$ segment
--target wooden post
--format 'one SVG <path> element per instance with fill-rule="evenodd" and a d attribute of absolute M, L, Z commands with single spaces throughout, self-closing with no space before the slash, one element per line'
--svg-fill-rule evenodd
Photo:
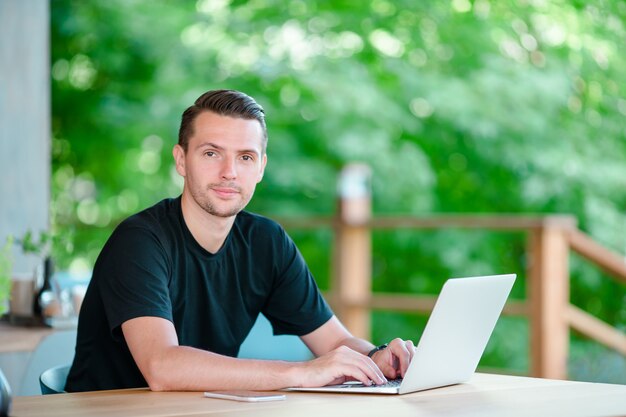
<path fill-rule="evenodd" d="M 567 229 L 547 224 L 530 232 L 528 253 L 530 257 L 528 268 L 528 274 L 529 280 L 527 288 L 530 307 L 530 372 L 532 376 L 557 379 L 567 379 L 567 362 L 569 343 L 569 329 L 566 315 L 569 304 L 569 277 Z"/>
<path fill-rule="evenodd" d="M 369 339 L 370 335 L 370 314 L 367 305 L 371 297 L 371 232 L 368 224 L 371 219 L 371 190 L 370 183 L 371 173 L 368 166 L 361 164 L 349 164 L 341 172 L 338 184 L 338 219 L 335 235 L 333 299 L 335 311 L 343 323 L 354 336 Z"/>

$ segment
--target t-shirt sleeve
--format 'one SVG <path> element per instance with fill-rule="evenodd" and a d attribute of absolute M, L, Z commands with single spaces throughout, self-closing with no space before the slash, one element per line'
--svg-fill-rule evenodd
<path fill-rule="evenodd" d="M 121 338 L 120 326 L 129 319 L 146 316 L 160 317 L 172 321 L 173 317 L 168 285 L 169 272 L 166 252 L 156 234 L 146 228 L 122 225 L 112 234 L 95 266 L 100 269 L 98 285 L 102 296 L 102 300 L 110 329 L 114 338 Z"/>
<path fill-rule="evenodd" d="M 281 227 L 278 242 L 278 250 L 274 257 L 274 277 L 273 288 L 263 313 L 271 321 L 275 335 L 290 334 L 300 336 L 310 333 L 328 321 L 334 314 L 322 296 L 316 283 L 304 259 L 295 244 Z"/>

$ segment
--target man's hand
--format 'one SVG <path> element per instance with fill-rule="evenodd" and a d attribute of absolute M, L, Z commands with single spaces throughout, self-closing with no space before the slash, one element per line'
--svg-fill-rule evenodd
<path fill-rule="evenodd" d="M 415 353 L 415 346 L 411 340 L 407 340 L 405 341 L 399 338 L 396 338 L 391 341 L 386 349 L 379 350 L 372 355 L 372 359 L 378 367 L 388 379 L 394 379 L 405 376 L 406 371 Z"/>
<path fill-rule="evenodd" d="M 375 379 L 376 375 L 392 379 L 404 376 L 415 352 L 415 348 L 413 342 L 409 340 L 405 341 L 399 338 L 394 339 L 389 343 L 387 348 L 374 353 L 371 359 L 367 356 L 367 352 L 373 347 L 371 343 L 359 338 L 354 338 L 334 315 L 328 322 L 309 334 L 300 337 L 309 348 L 318 358 L 306 364 L 311 367 L 311 375 L 302 377 L 296 382 L 301 386 L 320 386 L 335 383 L 341 383 L 347 380 L 354 379 L 366 384 L 371 381 L 375 384 L 383 383 L 381 378 Z"/>
<path fill-rule="evenodd" d="M 316 387 L 335 384 L 340 384 L 350 380 L 357 380 L 365 385 L 380 384 L 386 383 L 387 381 L 382 372 L 372 359 L 346 346 L 341 346 L 311 361 L 301 363 L 298 369 L 300 374 L 297 379 L 299 386 L 306 387 Z"/>

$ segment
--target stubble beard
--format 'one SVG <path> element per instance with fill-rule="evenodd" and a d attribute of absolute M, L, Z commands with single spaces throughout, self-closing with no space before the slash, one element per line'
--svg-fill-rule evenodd
<path fill-rule="evenodd" d="M 197 190 L 190 190 L 193 198 L 202 209 L 209 214 L 217 217 L 226 218 L 235 216 L 245 208 L 251 198 L 251 195 L 247 195 L 238 187 L 230 187 L 235 189 L 238 191 L 241 198 L 236 203 L 236 205 L 221 210 L 218 208 L 218 204 L 211 199 L 209 195 L 212 187 L 221 185 L 217 184 L 212 184 L 207 187 L 205 192 L 201 192 Z"/>

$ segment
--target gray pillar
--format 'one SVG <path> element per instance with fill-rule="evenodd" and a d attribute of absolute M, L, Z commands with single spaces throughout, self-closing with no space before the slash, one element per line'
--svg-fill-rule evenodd
<path fill-rule="evenodd" d="M 50 154 L 50 66 L 49 27 L 50 13 L 48 0 L 0 0 L 0 246 L 3 246 L 8 235 L 20 237 L 28 230 L 37 233 L 47 230 L 49 225 L 50 175 L 51 167 Z M 38 260 L 32 256 L 24 256 L 16 246 L 14 252 L 14 271 L 18 274 L 32 274 Z"/>

